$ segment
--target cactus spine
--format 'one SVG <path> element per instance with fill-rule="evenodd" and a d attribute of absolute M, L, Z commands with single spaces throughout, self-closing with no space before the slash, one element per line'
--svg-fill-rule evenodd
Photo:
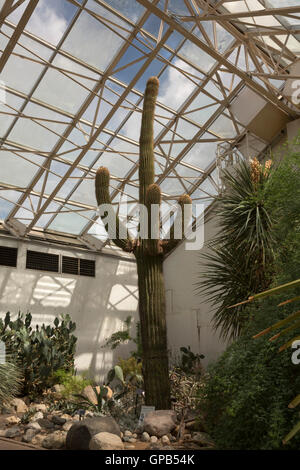
<path fill-rule="evenodd" d="M 174 223 L 170 231 L 170 240 L 166 241 L 159 240 L 159 231 L 160 223 L 158 211 L 150 212 L 154 204 L 159 206 L 161 202 L 161 194 L 159 186 L 154 183 L 154 161 L 153 136 L 154 114 L 159 85 L 158 77 L 151 77 L 147 82 L 144 100 L 140 139 L 139 184 L 139 202 L 148 208 L 148 230 L 152 232 L 152 239 L 150 232 L 147 239 L 131 240 L 127 231 L 123 228 L 122 233 L 127 233 L 127 238 L 119 238 L 121 223 L 116 214 L 115 219 L 117 228 L 116 236 L 113 240 L 115 244 L 124 250 L 133 252 L 136 258 L 137 264 L 139 296 L 139 309 L 143 355 L 143 373 L 146 398 L 146 404 L 153 405 L 158 409 L 169 409 L 171 405 L 170 396 L 170 387 L 168 367 L 167 335 L 165 305 L 165 293 L 163 273 L 163 260 L 166 253 L 175 248 L 180 241 L 174 237 Z M 109 173 L 107 168 L 99 167 L 96 176 L 96 196 L 98 205 L 110 203 L 109 186 Z M 179 203 L 183 210 L 191 205 L 191 200 L 188 195 L 184 195 L 179 198 Z M 182 223 L 184 226 L 184 213 L 182 213 Z"/>

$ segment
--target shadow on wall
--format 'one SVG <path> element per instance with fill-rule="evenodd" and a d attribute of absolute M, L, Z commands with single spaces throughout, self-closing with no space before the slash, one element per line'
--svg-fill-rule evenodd
<path fill-rule="evenodd" d="M 20 269 L 1 267 L 0 274 L 0 315 L 5 314 L 8 310 L 13 315 L 17 314 L 19 310 L 25 313 L 31 311 L 33 318 L 33 324 L 52 323 L 56 315 L 69 313 L 77 327 L 74 335 L 78 337 L 75 364 L 78 373 L 89 372 L 90 376 L 100 381 L 104 380 L 107 372 L 117 362 L 119 357 L 127 357 L 134 348 L 134 344 L 124 345 L 113 351 L 108 348 L 101 348 L 105 343 L 106 338 L 110 337 L 112 333 L 121 329 L 127 316 L 131 315 L 136 322 L 138 314 L 138 299 L 136 265 L 132 262 L 108 257 L 98 257 L 96 263 L 96 274 L 95 278 Z"/>

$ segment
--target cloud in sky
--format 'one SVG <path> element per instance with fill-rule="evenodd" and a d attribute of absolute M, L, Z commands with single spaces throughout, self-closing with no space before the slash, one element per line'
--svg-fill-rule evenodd
<path fill-rule="evenodd" d="M 53 6 L 57 2 L 50 2 L 46 0 L 40 0 L 28 24 L 26 29 L 38 36 L 55 45 L 59 42 L 62 36 L 66 29 L 68 23 L 62 12 L 57 8 L 54 9 Z"/>

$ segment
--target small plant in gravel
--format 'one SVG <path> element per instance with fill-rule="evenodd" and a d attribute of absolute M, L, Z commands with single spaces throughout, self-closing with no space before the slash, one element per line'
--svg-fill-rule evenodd
<path fill-rule="evenodd" d="M 36 410 L 34 409 L 30 409 L 24 413 L 21 418 L 21 424 L 28 424 L 33 416 L 36 414 Z"/>

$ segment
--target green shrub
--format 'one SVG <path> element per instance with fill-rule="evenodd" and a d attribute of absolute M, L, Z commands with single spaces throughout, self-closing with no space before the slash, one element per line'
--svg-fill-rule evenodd
<path fill-rule="evenodd" d="M 60 369 L 53 373 L 53 381 L 64 386 L 64 387 L 61 393 L 64 398 L 68 398 L 73 395 L 80 394 L 84 389 L 87 385 L 92 385 L 92 381 L 84 376 L 78 375 L 74 375 L 73 372 Z"/>
<path fill-rule="evenodd" d="M 206 413 L 206 422 L 208 430 L 215 440 L 218 447 L 222 449 L 300 449 L 300 432 L 284 446 L 282 441 L 299 420 L 299 410 L 288 408 L 289 403 L 300 393 L 300 366 L 292 364 L 291 357 L 293 352 L 290 348 L 279 353 L 280 341 L 267 341 L 275 332 L 253 340 L 255 335 L 300 309 L 300 301 L 278 307 L 279 303 L 286 300 L 286 292 L 271 298 L 267 298 L 252 306 L 247 306 L 245 310 L 249 319 L 241 336 L 231 345 L 214 365 L 209 368 L 207 380 L 200 397 L 200 409 Z M 288 152 L 270 177 L 266 198 L 267 202 L 266 207 L 275 221 L 274 232 L 276 237 L 273 287 L 299 279 L 300 253 L 300 154 L 292 150 Z M 285 336 L 283 344 L 300 334 L 300 329 L 295 329 Z M 289 290 L 289 298 L 300 296 L 300 289 Z"/>
<path fill-rule="evenodd" d="M 0 408 L 5 404 L 7 404 L 20 393 L 22 386 L 22 377 L 21 372 L 18 366 L 12 362 L 0 363 Z"/>
<path fill-rule="evenodd" d="M 54 319 L 54 326 L 36 326 L 35 329 L 31 326 L 32 317 L 30 313 L 24 314 L 19 313 L 16 320 L 12 322 L 9 311 L 5 317 L 4 321 L 0 318 L 0 339 L 5 343 L 7 352 L 11 357 L 14 363 L 18 364 L 23 372 L 24 378 L 23 394 L 32 394 L 39 393 L 51 384 L 51 379 L 55 371 L 59 369 L 70 371 L 74 370 L 74 357 L 77 338 L 72 334 L 76 327 L 75 323 L 71 321 L 68 315 Z"/>
<path fill-rule="evenodd" d="M 254 317 L 249 323 L 246 332 L 228 348 L 215 365 L 208 369 L 209 376 L 201 396 L 200 405 L 201 411 L 205 411 L 208 431 L 215 440 L 218 447 L 222 449 L 279 449 L 283 447 L 282 440 L 298 421 L 298 411 L 289 409 L 288 405 L 299 392 L 300 386 L 300 368 L 291 362 L 291 350 L 278 353 L 279 345 L 275 342 L 270 343 L 266 340 L 273 334 L 254 340 L 253 336 L 293 311 L 293 306 L 287 306 L 278 314 L 277 302 L 281 300 L 277 296 L 276 301 L 266 300 L 261 304 L 259 309 L 252 308 L 248 311 Z M 299 449 L 300 438 L 296 436 L 286 447 Z M 296 333 L 292 331 L 291 336 Z M 288 335 L 285 340 L 289 339 Z"/>

